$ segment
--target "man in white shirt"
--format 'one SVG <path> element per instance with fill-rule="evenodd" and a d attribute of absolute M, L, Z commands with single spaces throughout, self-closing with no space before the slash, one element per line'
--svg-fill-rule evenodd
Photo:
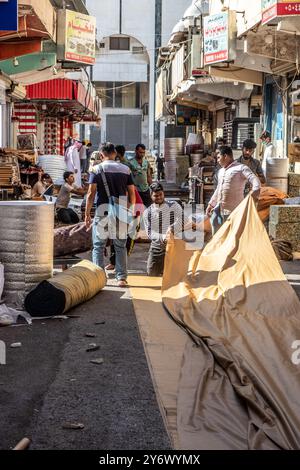
<path fill-rule="evenodd" d="M 82 146 L 83 145 L 79 142 L 75 141 L 71 146 L 67 148 L 65 155 L 65 160 L 67 167 L 68 171 L 73 173 L 74 175 L 76 185 L 78 188 L 82 186 L 81 173 L 81 169 L 79 152 Z"/>
<path fill-rule="evenodd" d="M 168 234 L 176 234 L 183 231 L 186 222 L 182 208 L 177 202 L 166 202 L 163 187 L 160 183 L 153 183 L 150 187 L 151 197 L 153 204 L 144 212 L 143 217 L 146 232 L 151 242 L 147 264 L 147 273 L 149 276 L 158 277 L 163 274 L 166 249 Z"/>
<path fill-rule="evenodd" d="M 267 131 L 264 131 L 260 138 L 261 139 L 264 146 L 263 159 L 262 164 L 262 168 L 265 176 L 266 176 L 266 172 L 267 162 L 268 160 L 276 157 L 276 149 L 272 142 L 271 138 L 271 134 Z"/>
<path fill-rule="evenodd" d="M 246 184 L 249 183 L 252 189 L 251 191 L 252 197 L 257 201 L 260 193 L 261 184 L 259 178 L 246 166 L 237 161 L 234 161 L 232 149 L 229 147 L 223 146 L 220 150 L 218 157 L 218 163 L 220 164 L 221 168 L 218 174 L 218 185 L 210 201 L 206 211 L 206 215 L 210 216 L 213 234 L 214 235 L 221 226 L 227 219 L 233 210 L 241 203 L 244 198 L 244 192 Z"/>
<path fill-rule="evenodd" d="M 82 141 L 82 146 L 79 151 L 80 162 L 81 166 L 81 172 L 84 173 L 86 172 L 87 162 L 87 149 L 86 142 L 84 141 Z"/>
<path fill-rule="evenodd" d="M 56 201 L 56 214 L 59 221 L 65 224 L 75 224 L 79 223 L 79 218 L 75 211 L 68 207 L 72 193 L 78 195 L 82 196 L 86 193 L 83 188 L 79 188 L 78 186 L 74 184 L 75 178 L 74 173 L 68 171 L 64 173 L 64 179 L 65 183 L 62 185 Z"/>

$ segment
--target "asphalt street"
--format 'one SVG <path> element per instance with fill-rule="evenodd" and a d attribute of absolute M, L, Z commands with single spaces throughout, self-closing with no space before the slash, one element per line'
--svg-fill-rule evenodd
<path fill-rule="evenodd" d="M 25 436 L 32 440 L 31 449 L 126 450 L 168 450 L 171 445 L 161 417 L 143 348 L 130 295 L 127 289 L 118 289 L 111 280 L 108 287 L 89 302 L 73 310 L 71 314 L 79 317 L 66 320 L 37 320 L 30 326 L 3 327 L 0 331 L 0 339 L 7 344 L 7 364 L 0 367 L 0 449 L 10 449 Z M 131 273 L 145 273 L 147 245 L 137 245 L 129 265 Z M 300 261 L 281 263 L 289 281 L 300 297 Z M 83 429 L 64 429 L 70 424 L 84 425 Z M 86 352 L 92 343 L 100 347 L 97 351 Z M 10 345 L 17 342 L 23 343 L 20 348 L 12 349 Z M 99 365 L 91 360 L 104 360 Z"/>
<path fill-rule="evenodd" d="M 0 413 L 1 417 L 0 438 L 0 449 L 10 449 L 25 436 L 32 440 L 31 449 L 58 449 L 133 450 L 170 449 L 171 445 L 161 417 L 128 290 L 115 287 L 111 281 L 108 287 L 89 302 L 75 309 L 71 313 L 80 317 L 66 320 L 37 320 L 30 326 L 5 327 L 0 330 L 0 339 L 7 344 L 7 366 L 0 366 Z M 139 245 L 130 261 L 131 273 L 144 272 L 147 245 Z M 63 429 L 68 423 L 85 425 L 83 429 Z M 97 351 L 86 352 L 91 343 L 100 347 Z M 16 342 L 22 342 L 21 348 L 12 349 L 8 346 Z M 95 360 L 104 359 L 102 364 L 90 363 Z M 86 337 L 87 333 L 96 337 Z"/>

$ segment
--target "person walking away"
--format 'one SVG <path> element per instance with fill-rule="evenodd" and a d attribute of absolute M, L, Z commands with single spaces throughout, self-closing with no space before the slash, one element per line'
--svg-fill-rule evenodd
<path fill-rule="evenodd" d="M 56 202 L 56 211 L 57 219 L 61 222 L 65 224 L 75 224 L 79 223 L 79 218 L 75 211 L 68 207 L 70 202 L 71 194 L 74 194 L 82 196 L 85 194 L 85 190 L 83 188 L 79 188 L 75 183 L 75 176 L 73 172 L 66 171 L 63 176 L 65 183 L 61 187 Z"/>
<path fill-rule="evenodd" d="M 87 154 L 86 171 L 88 172 L 89 171 L 91 155 L 92 155 L 92 144 L 90 141 L 87 145 L 86 154 L 87 152 Z"/>
<path fill-rule="evenodd" d="M 150 192 L 150 188 L 149 188 L 152 183 L 152 179 L 150 163 L 145 157 L 146 151 L 146 147 L 142 144 L 138 144 L 136 147 L 136 153 L 135 158 L 127 162 L 127 164 L 130 169 L 132 173 L 134 183 L 143 201 L 143 204 L 148 208 L 152 203 Z"/>
<path fill-rule="evenodd" d="M 125 154 L 126 150 L 125 146 L 121 145 L 118 145 L 114 148 L 116 148 L 117 155 L 116 157 L 116 161 L 121 163 L 127 165 L 127 161 L 125 157 Z"/>
<path fill-rule="evenodd" d="M 164 159 L 162 154 L 156 156 L 156 160 L 157 176 L 157 180 L 160 181 L 161 179 L 165 179 L 164 168 Z"/>
<path fill-rule="evenodd" d="M 104 269 L 104 252 L 110 233 L 104 230 L 105 221 L 108 217 L 104 215 L 113 200 L 117 201 L 128 197 L 130 207 L 134 210 L 135 202 L 135 188 L 130 170 L 127 166 L 115 161 L 117 154 L 113 143 L 106 143 L 101 146 L 101 151 L 103 162 L 95 167 L 90 176 L 85 215 L 85 223 L 87 228 L 93 227 L 93 263 Z M 127 287 L 127 255 L 126 248 L 127 236 L 117 233 L 113 240 L 116 253 L 116 277 L 119 287 Z M 97 197 L 97 209 L 93 224 L 91 218 L 91 211 L 96 195 Z"/>
<path fill-rule="evenodd" d="M 75 177 L 75 183 L 78 188 L 82 186 L 81 177 L 81 169 L 80 162 L 79 151 L 81 148 L 82 144 L 79 142 L 75 141 L 71 146 L 67 148 L 65 155 L 65 159 L 67 167 L 67 171 L 74 173 Z"/>
<path fill-rule="evenodd" d="M 246 184 L 249 183 L 252 189 L 251 194 L 255 201 L 257 201 L 260 193 L 261 184 L 259 178 L 253 173 L 249 167 L 239 162 L 234 160 L 232 149 L 226 146 L 221 148 L 218 157 L 218 163 L 220 164 L 221 168 L 218 174 L 218 185 L 208 205 L 206 212 L 207 216 L 211 217 L 211 223 L 213 234 L 214 235 L 221 226 L 227 219 L 233 210 L 241 203 L 244 198 L 244 193 Z"/>
<path fill-rule="evenodd" d="M 262 169 L 264 173 L 265 177 L 266 175 L 267 161 L 270 159 L 276 158 L 276 149 L 272 141 L 271 137 L 271 133 L 267 131 L 264 131 L 260 137 L 264 146 L 263 158 L 262 163 Z"/>
<path fill-rule="evenodd" d="M 136 222 L 134 225 L 134 233 L 128 234 L 126 246 L 127 251 L 127 255 L 130 256 L 134 248 L 137 235 L 140 230 L 140 219 L 144 211 L 144 205 L 142 200 L 136 188 L 135 189 L 135 195 L 136 199 L 135 206 L 134 215 Z M 108 271 L 112 271 L 115 270 L 116 260 L 116 254 L 114 244 L 111 244 L 110 249 L 110 263 L 104 268 Z"/>
<path fill-rule="evenodd" d="M 242 164 L 248 166 L 253 173 L 259 178 L 261 184 L 265 184 L 266 180 L 264 174 L 261 164 L 259 160 L 254 158 L 253 155 L 257 146 L 257 144 L 251 139 L 246 139 L 243 143 L 242 152 L 242 156 L 237 160 Z M 245 189 L 245 196 L 251 191 L 251 187 L 249 183 L 247 183 Z"/>
<path fill-rule="evenodd" d="M 184 231 L 185 221 L 182 207 L 177 202 L 168 202 L 165 200 L 164 189 L 162 185 L 157 182 L 150 185 L 151 197 L 153 204 L 144 212 L 143 219 L 146 232 L 151 242 L 147 263 L 147 272 L 148 276 L 158 277 L 163 275 L 168 234 L 172 234 L 175 235 Z"/>
<path fill-rule="evenodd" d="M 84 173 L 86 172 L 87 164 L 87 149 L 86 142 L 84 141 L 81 142 L 82 145 L 79 151 L 80 162 L 81 166 L 81 172 Z"/>

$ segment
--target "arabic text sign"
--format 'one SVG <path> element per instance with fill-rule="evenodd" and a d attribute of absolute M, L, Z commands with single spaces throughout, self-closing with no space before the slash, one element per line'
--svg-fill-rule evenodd
<path fill-rule="evenodd" d="M 0 0 L 0 31 L 18 31 L 18 0 Z"/>
<path fill-rule="evenodd" d="M 209 16 L 204 18 L 204 64 L 207 65 L 228 60 L 229 56 L 229 19 L 228 12 L 222 12 L 222 13 Z"/>
<path fill-rule="evenodd" d="M 290 16 L 296 16 L 300 15 L 300 0 L 262 0 L 262 24 L 266 24 L 275 18 L 279 17 Z"/>
<path fill-rule="evenodd" d="M 86 15 L 72 11 L 66 10 L 66 34 L 65 55 L 65 59 L 82 63 L 91 64 L 95 64 L 95 51 L 96 29 L 96 18 L 91 16 Z"/>

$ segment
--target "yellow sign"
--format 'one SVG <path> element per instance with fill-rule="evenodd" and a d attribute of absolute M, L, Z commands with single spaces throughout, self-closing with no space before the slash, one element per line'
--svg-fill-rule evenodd
<path fill-rule="evenodd" d="M 65 59 L 66 60 L 88 64 L 94 64 L 95 62 L 96 25 L 96 18 L 91 16 L 72 11 L 66 10 L 66 14 Z"/>

